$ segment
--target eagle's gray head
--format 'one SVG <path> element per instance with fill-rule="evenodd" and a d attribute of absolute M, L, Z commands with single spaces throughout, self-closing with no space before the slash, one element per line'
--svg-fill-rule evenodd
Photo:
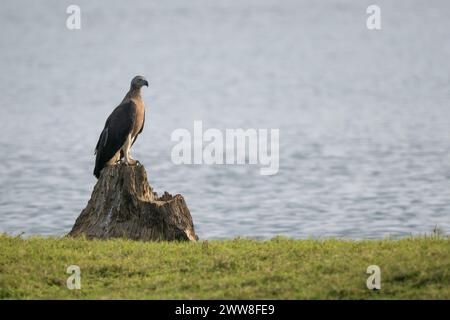
<path fill-rule="evenodd" d="M 133 78 L 131 82 L 131 88 L 134 89 L 139 89 L 143 86 L 147 86 L 148 88 L 148 82 L 145 78 L 145 77 L 138 75 Z"/>

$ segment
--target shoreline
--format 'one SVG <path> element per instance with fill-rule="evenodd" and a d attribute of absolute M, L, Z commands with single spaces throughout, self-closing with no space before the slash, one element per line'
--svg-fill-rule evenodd
<path fill-rule="evenodd" d="M 299 240 L 277 237 L 270 240 L 254 240 L 238 238 L 230 240 L 201 240 L 196 243 L 186 242 L 145 242 L 119 239 L 99 240 L 31 237 L 26 239 L 0 235 L 0 269 L 0 299 L 7 299 L 450 299 L 450 238 L 439 236 L 413 237 L 400 239 L 368 240 L 315 239 Z M 366 282 L 368 277 L 367 268 L 371 265 L 378 265 L 381 270 L 381 289 L 376 291 L 367 289 Z M 69 290 L 66 283 L 68 278 L 67 268 L 74 265 L 80 268 L 81 290 Z"/>

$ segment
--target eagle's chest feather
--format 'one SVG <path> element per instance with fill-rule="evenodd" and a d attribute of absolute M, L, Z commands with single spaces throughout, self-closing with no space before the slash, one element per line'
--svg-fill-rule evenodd
<path fill-rule="evenodd" d="M 136 107 L 136 116 L 133 129 L 132 130 L 132 136 L 133 138 L 138 134 L 142 127 L 144 121 L 145 111 L 145 107 L 142 99 L 136 98 L 138 99 L 132 99 Z"/>

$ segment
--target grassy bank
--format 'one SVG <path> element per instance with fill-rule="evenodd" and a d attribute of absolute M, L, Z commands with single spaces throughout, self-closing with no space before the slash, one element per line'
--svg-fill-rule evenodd
<path fill-rule="evenodd" d="M 260 299 L 335 299 L 350 299 L 431 298 L 450 299 L 450 242 L 448 238 L 429 237 L 398 240 L 359 241 L 327 240 L 295 240 L 276 238 L 269 241 L 257 241 L 241 239 L 192 243 L 146 243 L 120 240 L 102 241 L 91 241 L 80 239 L 35 238 L 25 239 L 0 236 L 0 299 L 45 299 L 49 298 L 66 299 L 114 299 L 118 298 L 133 299 Z M 381 291 L 369 291 L 366 286 L 366 270 L 369 265 L 378 265 L 381 269 Z M 81 270 L 81 290 L 69 290 L 66 286 L 66 268 L 70 265 L 78 265 Z"/>

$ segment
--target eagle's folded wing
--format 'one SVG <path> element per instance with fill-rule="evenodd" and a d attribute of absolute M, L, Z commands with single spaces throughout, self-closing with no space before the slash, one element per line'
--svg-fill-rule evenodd
<path fill-rule="evenodd" d="M 94 171 L 94 175 L 98 178 L 102 169 L 104 168 L 106 164 L 122 147 L 133 128 L 136 117 L 136 107 L 133 101 L 129 100 L 119 105 L 111 114 L 107 120 L 104 128 L 100 136 L 95 150 L 96 156 L 96 162 Z"/>

